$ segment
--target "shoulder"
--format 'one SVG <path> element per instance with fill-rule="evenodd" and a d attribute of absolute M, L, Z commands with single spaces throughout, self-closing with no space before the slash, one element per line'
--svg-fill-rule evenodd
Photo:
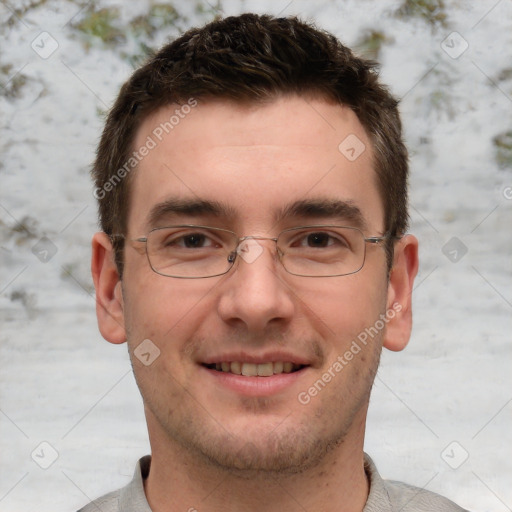
<path fill-rule="evenodd" d="M 465 512 L 465 510 L 446 498 L 432 492 L 400 482 L 382 479 L 377 470 L 375 465 L 369 456 L 365 453 L 365 470 L 370 482 L 370 491 L 364 512 L 446 512 Z"/>
<path fill-rule="evenodd" d="M 140 459 L 136 465 L 135 471 L 131 482 L 121 489 L 111 492 L 91 502 L 87 505 L 79 510 L 78 512 L 141 512 L 151 512 L 151 510 L 145 496 L 144 487 L 144 480 L 148 477 L 151 459 L 149 455 Z"/>
<path fill-rule="evenodd" d="M 102 512 L 119 512 L 119 502 L 120 490 L 116 490 L 105 495 L 93 501 L 84 507 L 77 512 L 98 512 L 99 509 Z"/>
<path fill-rule="evenodd" d="M 464 512 L 465 509 L 460 507 L 451 501 L 435 493 L 400 482 L 394 481 L 384 481 L 384 486 L 394 510 L 400 510 L 403 512 L 426 512 L 430 511 L 445 512 Z"/>

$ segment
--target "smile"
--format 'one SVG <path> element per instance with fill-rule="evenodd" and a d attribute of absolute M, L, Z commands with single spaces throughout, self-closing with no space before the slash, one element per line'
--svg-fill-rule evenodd
<path fill-rule="evenodd" d="M 221 362 L 209 364 L 205 364 L 204 366 L 212 370 L 250 377 L 270 377 L 274 375 L 293 373 L 303 368 L 305 366 L 287 361 L 281 361 L 261 363 L 260 364 L 234 361 L 230 362 Z"/>

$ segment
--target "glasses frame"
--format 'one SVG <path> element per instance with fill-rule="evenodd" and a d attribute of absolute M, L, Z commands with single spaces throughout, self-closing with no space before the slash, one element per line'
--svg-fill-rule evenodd
<path fill-rule="evenodd" d="M 313 278 L 336 277 L 340 277 L 357 273 L 363 268 L 366 261 L 366 243 L 374 245 L 379 245 L 392 238 L 398 239 L 402 237 L 393 236 L 388 232 L 383 235 L 366 237 L 361 229 L 350 226 L 335 225 L 327 224 L 298 226 L 281 231 L 277 237 L 266 237 L 254 235 L 239 237 L 237 233 L 227 229 L 210 226 L 191 224 L 181 224 L 158 227 L 151 229 L 146 236 L 136 238 L 127 240 L 145 244 L 145 251 L 148 263 L 153 272 L 164 277 L 169 277 L 179 279 L 204 279 L 221 276 L 226 274 L 235 266 L 240 246 L 245 240 L 270 240 L 276 242 L 276 253 L 282 266 L 287 273 L 295 276 Z M 212 275 L 204 276 L 176 276 L 162 273 L 154 268 L 150 258 L 147 244 L 150 234 L 155 231 L 163 230 L 170 228 L 195 228 L 208 229 L 216 231 L 220 231 L 234 235 L 238 241 L 236 247 L 228 256 L 229 268 L 224 272 Z M 336 228 L 349 229 L 360 233 L 365 243 L 363 258 L 361 265 L 357 270 L 348 273 L 317 276 L 299 274 L 289 271 L 282 261 L 284 255 L 277 245 L 279 238 L 286 232 L 310 228 Z M 120 234 L 108 235 L 112 241 L 116 238 L 128 239 L 125 235 Z"/>

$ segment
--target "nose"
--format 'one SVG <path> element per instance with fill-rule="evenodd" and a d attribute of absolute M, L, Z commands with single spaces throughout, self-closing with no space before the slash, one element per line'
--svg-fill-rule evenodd
<path fill-rule="evenodd" d="M 244 325 L 247 330 L 254 332 L 263 331 L 270 326 L 289 323 L 295 311 L 295 305 L 293 293 L 283 276 L 285 272 L 278 260 L 275 243 L 272 239 L 266 239 L 249 237 L 242 240 L 237 250 L 235 267 L 225 277 L 218 306 L 218 312 L 222 320 L 231 325 L 237 326 Z"/>

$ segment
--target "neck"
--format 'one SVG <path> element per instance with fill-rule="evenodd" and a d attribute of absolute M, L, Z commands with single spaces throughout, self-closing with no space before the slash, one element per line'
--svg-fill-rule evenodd
<path fill-rule="evenodd" d="M 145 490 L 148 501 L 153 512 L 167 512 L 184 511 L 212 512 L 221 510 L 226 512 L 243 510 L 249 512 L 264 510 L 268 512 L 284 512 L 298 510 L 321 510 L 325 512 L 362 512 L 368 496 L 369 487 L 364 468 L 363 448 L 365 417 L 354 422 L 352 431 L 348 433 L 343 442 L 331 449 L 317 465 L 302 472 L 293 474 L 254 472 L 244 474 L 216 466 L 202 457 L 191 453 L 176 443 L 169 443 L 169 439 L 157 429 L 150 429 L 150 438 L 153 451 L 150 472 L 145 482 Z"/>

